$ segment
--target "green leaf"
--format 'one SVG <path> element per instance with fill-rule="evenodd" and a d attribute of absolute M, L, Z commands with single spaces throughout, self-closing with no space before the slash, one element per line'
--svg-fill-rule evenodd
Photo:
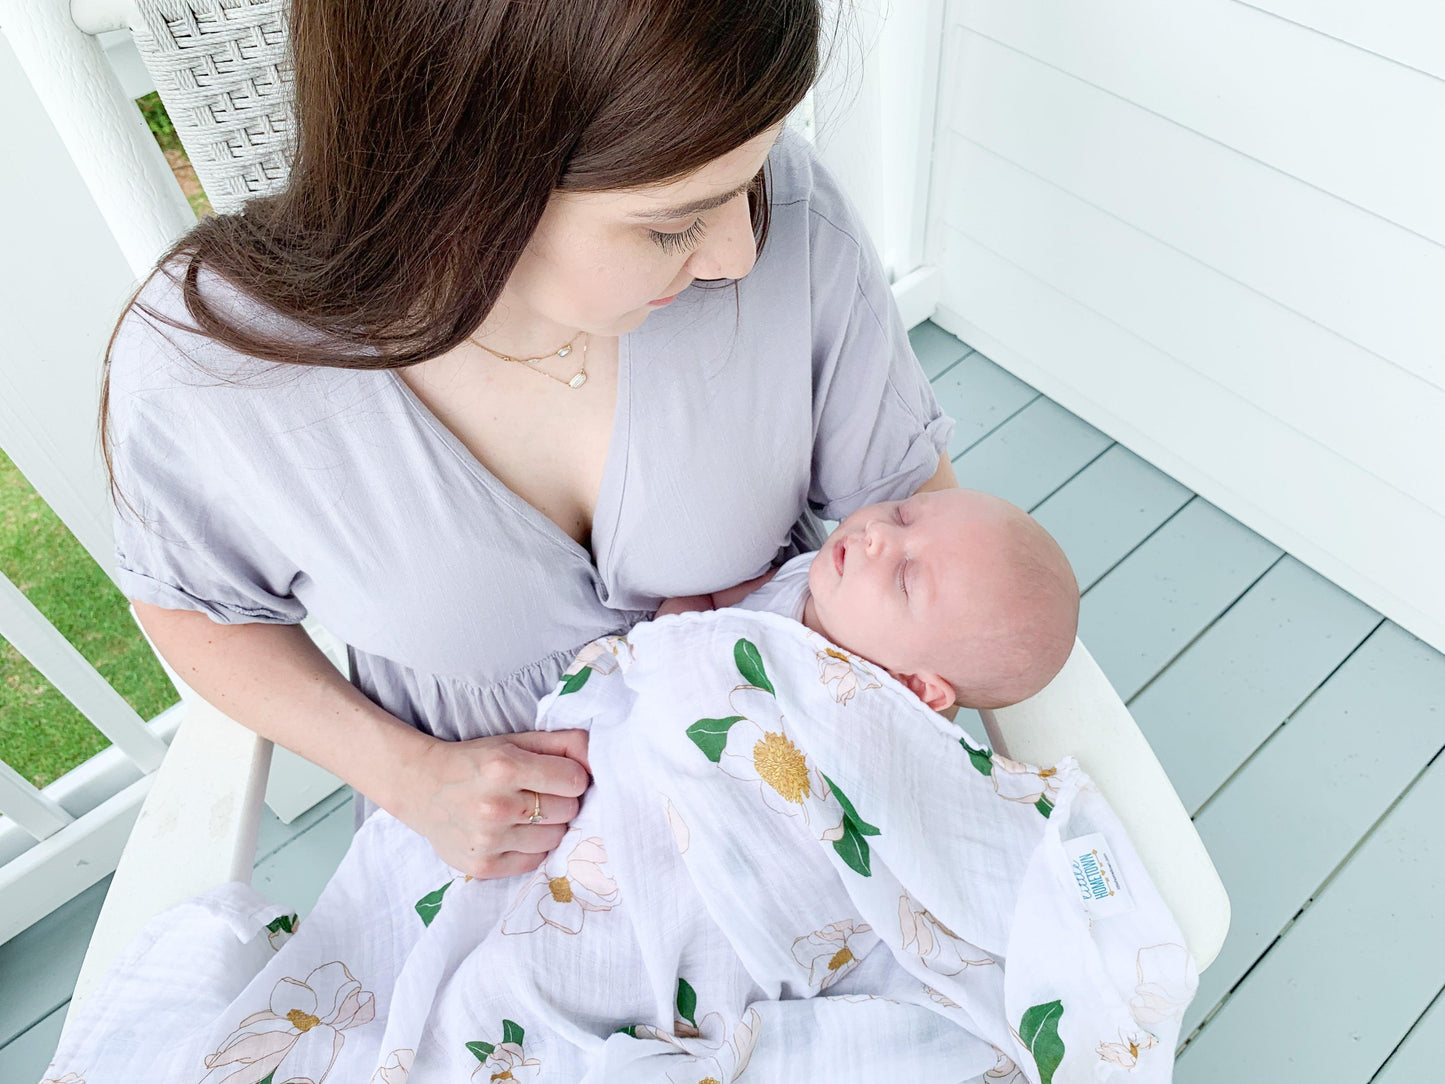
<path fill-rule="evenodd" d="M 625 1034 L 635 1039 L 638 1038 L 636 1031 L 637 1025 L 633 1024 L 617 1028 L 614 1033 L 618 1033 Z"/>
<path fill-rule="evenodd" d="M 495 1049 L 495 1045 L 482 1041 L 473 1041 L 465 1044 L 467 1050 L 473 1054 L 479 1062 L 485 1062 Z"/>
<path fill-rule="evenodd" d="M 834 849 L 848 866 L 863 877 L 871 877 L 870 850 L 868 844 L 851 820 L 845 817 L 844 824 L 844 837 L 833 842 Z"/>
<path fill-rule="evenodd" d="M 697 1027 L 696 1021 L 697 997 L 694 989 L 685 979 L 679 978 L 677 990 L 676 1005 L 679 1018 L 685 1020 L 695 1028 Z"/>
<path fill-rule="evenodd" d="M 514 1043 L 519 1046 L 523 1044 L 525 1031 L 521 1026 L 510 1020 L 503 1019 L 503 1043 Z"/>
<path fill-rule="evenodd" d="M 974 767 L 985 776 L 991 776 L 993 767 L 991 758 L 992 754 L 991 750 L 985 749 L 977 749 L 970 745 L 966 739 L 960 739 L 960 743 L 965 749 Z"/>
<path fill-rule="evenodd" d="M 561 687 L 559 695 L 574 693 L 579 690 L 585 685 L 593 671 L 591 667 L 585 666 L 580 670 L 564 676 L 561 682 Z"/>
<path fill-rule="evenodd" d="M 1063 1012 L 1062 1001 L 1054 1001 L 1034 1006 L 1023 1013 L 1019 1028 L 1020 1038 L 1033 1055 L 1039 1072 L 1040 1084 L 1052 1084 L 1053 1077 L 1065 1054 L 1065 1047 L 1058 1033 L 1058 1024 Z"/>
<path fill-rule="evenodd" d="M 258 1082 L 258 1084 L 273 1084 L 274 1076 L 274 1069 L 272 1073 L 268 1074 L 264 1079 Z"/>
<path fill-rule="evenodd" d="M 294 914 L 279 916 L 267 924 L 266 928 L 271 934 L 283 932 L 289 934 L 294 933 L 299 921 L 298 915 Z"/>
<path fill-rule="evenodd" d="M 726 744 L 728 732 L 732 725 L 741 720 L 743 716 L 731 716 L 717 719 L 701 719 L 687 728 L 686 733 L 712 763 L 718 763 Z"/>
<path fill-rule="evenodd" d="M 750 684 L 776 696 L 775 689 L 767 677 L 759 650 L 753 643 L 745 638 L 741 638 L 735 643 L 734 654 L 735 661 L 742 676 Z"/>
<path fill-rule="evenodd" d="M 850 801 L 838 786 L 824 773 L 823 778 L 842 807 L 847 821 L 851 821 L 852 825 L 860 835 L 869 836 L 881 835 L 881 830 L 862 819 Z"/>
<path fill-rule="evenodd" d="M 1041 796 L 1035 804 L 1035 808 L 1046 818 L 1050 817 L 1053 810 L 1054 806 L 1047 796 Z"/>
<path fill-rule="evenodd" d="M 416 902 L 415 909 L 426 927 L 429 926 L 441 909 L 442 898 L 453 882 L 449 881 L 436 890 L 424 896 Z"/>

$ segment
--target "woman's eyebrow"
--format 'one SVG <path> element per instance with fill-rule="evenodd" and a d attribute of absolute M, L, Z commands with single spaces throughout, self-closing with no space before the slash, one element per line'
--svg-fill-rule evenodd
<path fill-rule="evenodd" d="M 628 216 L 636 220 L 647 221 L 663 221 L 684 218 L 722 206 L 736 198 L 748 190 L 754 182 L 751 178 L 735 189 L 723 194 L 694 201 L 673 207 L 650 211 L 638 212 Z"/>

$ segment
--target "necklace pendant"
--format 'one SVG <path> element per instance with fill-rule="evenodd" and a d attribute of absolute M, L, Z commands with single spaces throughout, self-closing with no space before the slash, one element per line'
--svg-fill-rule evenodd
<path fill-rule="evenodd" d="M 572 351 L 572 346 L 570 343 L 560 348 L 556 353 L 556 356 L 560 358 L 566 358 Z"/>
<path fill-rule="evenodd" d="M 580 389 L 587 381 L 587 374 L 584 372 L 579 372 L 572 377 L 567 383 L 570 388 L 575 389 Z"/>
<path fill-rule="evenodd" d="M 546 359 L 541 358 L 530 358 L 525 360 L 527 365 L 534 367 L 540 364 L 540 362 Z"/>

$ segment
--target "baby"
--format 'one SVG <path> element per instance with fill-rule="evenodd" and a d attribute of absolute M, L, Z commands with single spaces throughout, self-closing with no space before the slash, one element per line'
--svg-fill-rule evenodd
<path fill-rule="evenodd" d="M 1069 563 L 1053 538 L 1029 515 L 1005 500 L 977 491 L 954 489 L 919 493 L 906 499 L 866 506 L 844 519 L 819 550 L 793 559 L 771 574 L 711 595 L 667 600 L 657 615 L 732 605 L 790 616 L 841 647 L 884 668 L 937 712 L 957 706 L 990 709 L 1014 704 L 1039 692 L 1062 668 L 1074 645 L 1079 607 L 1079 591 Z"/>

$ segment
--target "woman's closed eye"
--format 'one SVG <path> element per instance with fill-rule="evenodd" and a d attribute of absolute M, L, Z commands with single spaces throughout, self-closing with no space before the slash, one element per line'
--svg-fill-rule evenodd
<path fill-rule="evenodd" d="M 695 248 L 705 234 L 705 224 L 701 219 L 697 219 L 683 231 L 671 232 L 652 230 L 647 231 L 653 239 L 665 252 L 674 253 L 688 251 Z"/>

